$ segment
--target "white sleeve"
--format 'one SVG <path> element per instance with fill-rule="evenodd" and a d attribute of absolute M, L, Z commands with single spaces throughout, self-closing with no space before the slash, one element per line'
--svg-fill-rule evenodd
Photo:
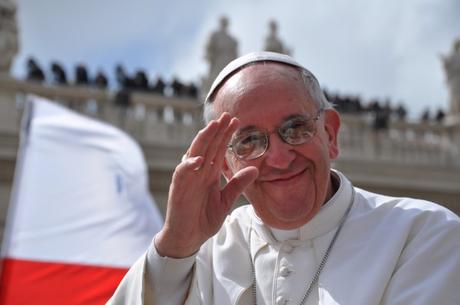
<path fill-rule="evenodd" d="M 106 304 L 109 305 L 155 305 L 170 304 L 179 305 L 184 303 L 190 286 L 193 273 L 193 267 L 195 263 L 195 255 L 182 259 L 175 259 L 166 257 L 162 257 L 157 253 L 153 242 L 146 253 L 135 262 L 123 279 L 112 297 Z"/>
<path fill-rule="evenodd" d="M 160 256 L 157 251 L 153 243 L 152 244 L 147 253 L 147 263 L 145 281 L 146 279 L 146 284 L 145 291 L 148 296 L 147 299 L 152 299 L 154 304 L 183 304 L 187 296 L 192 277 L 192 271 L 196 255 L 191 256 L 186 258 L 178 259 Z"/>

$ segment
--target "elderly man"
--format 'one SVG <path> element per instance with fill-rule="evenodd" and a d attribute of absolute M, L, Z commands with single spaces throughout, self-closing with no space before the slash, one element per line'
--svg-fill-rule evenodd
<path fill-rule="evenodd" d="M 339 115 L 326 100 L 315 77 L 288 56 L 267 52 L 249 54 L 233 61 L 220 73 L 211 88 L 205 103 L 206 127 L 197 134 L 182 161 L 175 170 L 171 184 L 165 224 L 144 256 L 140 258 L 127 274 L 109 304 L 277 304 L 345 304 L 352 305 L 391 304 L 460 304 L 460 220 L 455 214 L 433 203 L 405 198 L 394 198 L 371 193 L 357 188 L 341 173 L 331 169 L 331 163 L 339 154 L 337 139 L 340 123 Z M 251 204 L 239 208 L 228 215 L 235 200 L 242 193 Z M 220 182 L 221 173 L 228 182 L 223 187 Z"/>

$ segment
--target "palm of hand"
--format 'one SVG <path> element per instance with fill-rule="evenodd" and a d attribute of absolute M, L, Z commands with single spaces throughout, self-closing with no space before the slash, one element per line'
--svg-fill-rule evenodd
<path fill-rule="evenodd" d="M 230 115 L 224 113 L 217 121 L 213 121 L 200 131 L 192 143 L 187 153 L 187 157 L 178 165 L 173 175 L 168 201 L 168 207 L 165 224 L 162 230 L 157 236 L 155 242 L 157 249 L 160 254 L 172 257 L 184 257 L 189 256 L 198 251 L 202 244 L 219 230 L 236 199 L 248 185 L 256 179 L 258 172 L 255 167 L 248 167 L 241 170 L 232 177 L 225 186 L 221 187 L 221 170 L 223 165 L 228 142 L 231 136 L 238 126 L 238 120 L 230 118 Z"/>

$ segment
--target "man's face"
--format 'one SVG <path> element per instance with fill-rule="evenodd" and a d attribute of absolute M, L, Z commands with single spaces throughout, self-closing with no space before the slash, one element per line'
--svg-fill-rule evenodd
<path fill-rule="evenodd" d="M 292 229 L 297 228 L 309 221 L 318 212 L 322 205 L 332 194 L 330 178 L 330 161 L 338 156 L 338 151 L 336 138 L 340 122 L 338 115 L 334 110 L 326 110 L 315 124 L 317 132 L 309 142 L 295 146 L 285 143 L 276 132 L 270 133 L 268 150 L 260 157 L 253 160 L 244 161 L 237 158 L 231 151 L 227 152 L 225 165 L 223 171 L 228 180 L 239 170 L 248 166 L 256 166 L 259 171 L 259 177 L 243 193 L 253 206 L 257 214 L 267 225 L 282 229 Z M 226 111 L 240 120 L 240 130 L 251 126 L 270 131 L 276 130 L 288 117 L 295 115 L 315 116 L 319 109 L 307 92 L 300 73 L 293 68 L 286 65 L 275 63 L 253 65 L 245 68 L 229 78 L 218 91 L 215 98 L 215 108 L 219 113 Z"/>

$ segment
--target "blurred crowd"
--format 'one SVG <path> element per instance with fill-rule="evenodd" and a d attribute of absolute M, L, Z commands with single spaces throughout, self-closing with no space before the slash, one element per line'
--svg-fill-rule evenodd
<path fill-rule="evenodd" d="M 75 65 L 73 76 L 71 80 L 63 66 L 56 62 L 51 62 L 49 73 L 45 73 L 41 67 L 34 58 L 29 58 L 27 62 L 27 72 L 26 79 L 30 81 L 43 82 L 62 85 L 67 85 L 88 86 L 101 89 L 114 88 L 118 91 L 115 99 L 115 103 L 121 106 L 129 106 L 130 102 L 130 93 L 134 91 L 159 94 L 164 96 L 183 97 L 198 100 L 199 89 L 193 82 L 185 84 L 175 77 L 170 81 L 165 81 L 160 75 L 154 80 L 149 79 L 147 73 L 143 70 L 138 70 L 132 75 L 128 74 L 125 69 L 121 64 L 117 65 L 114 69 L 114 77 L 111 77 L 117 84 L 109 84 L 109 79 L 103 71 L 99 70 L 93 76 L 89 74 L 87 67 L 82 64 Z M 353 95 L 333 94 L 325 89 L 325 94 L 328 100 L 335 105 L 336 109 L 342 113 L 362 115 L 369 115 L 373 121 L 373 128 L 376 130 L 383 130 L 387 129 L 391 121 L 406 121 L 409 113 L 403 103 L 393 104 L 388 98 L 383 100 L 374 99 L 369 101 L 364 101 L 358 96 Z M 445 113 L 443 109 L 439 109 L 435 112 L 430 112 L 430 109 L 425 109 L 419 117 L 419 122 L 430 123 L 442 123 L 445 117 Z"/>
<path fill-rule="evenodd" d="M 367 101 L 363 101 L 359 96 L 353 95 L 347 95 L 333 94 L 324 89 L 326 97 L 335 107 L 340 113 L 363 115 L 369 115 L 373 120 L 373 128 L 376 130 L 383 130 L 388 128 L 390 122 L 395 121 L 406 121 L 408 117 L 408 111 L 402 102 L 395 104 L 388 98 L 382 100 L 374 99 Z M 425 123 L 442 123 L 445 118 L 445 113 L 443 109 L 439 108 L 436 112 L 432 113 L 429 109 L 425 109 L 421 114 L 418 121 Z"/>
<path fill-rule="evenodd" d="M 170 81 L 164 80 L 160 75 L 154 80 L 150 79 L 147 73 L 141 69 L 137 70 L 134 74 L 130 75 L 121 64 L 117 65 L 114 70 L 114 77 L 110 78 L 115 80 L 116 84 L 110 84 L 109 77 L 102 70 L 98 70 L 94 75 L 90 75 L 87 67 L 83 64 L 79 64 L 74 67 L 73 76 L 71 78 L 62 65 L 57 62 L 52 62 L 48 71 L 44 71 L 38 62 L 33 58 L 28 58 L 26 65 L 26 79 L 30 81 L 52 83 L 50 84 L 67 85 L 88 86 L 101 89 L 114 88 L 120 91 L 127 92 L 135 91 L 153 93 L 169 96 L 180 97 L 188 97 L 194 99 L 198 99 L 198 87 L 193 83 L 184 83 L 175 77 Z"/>

